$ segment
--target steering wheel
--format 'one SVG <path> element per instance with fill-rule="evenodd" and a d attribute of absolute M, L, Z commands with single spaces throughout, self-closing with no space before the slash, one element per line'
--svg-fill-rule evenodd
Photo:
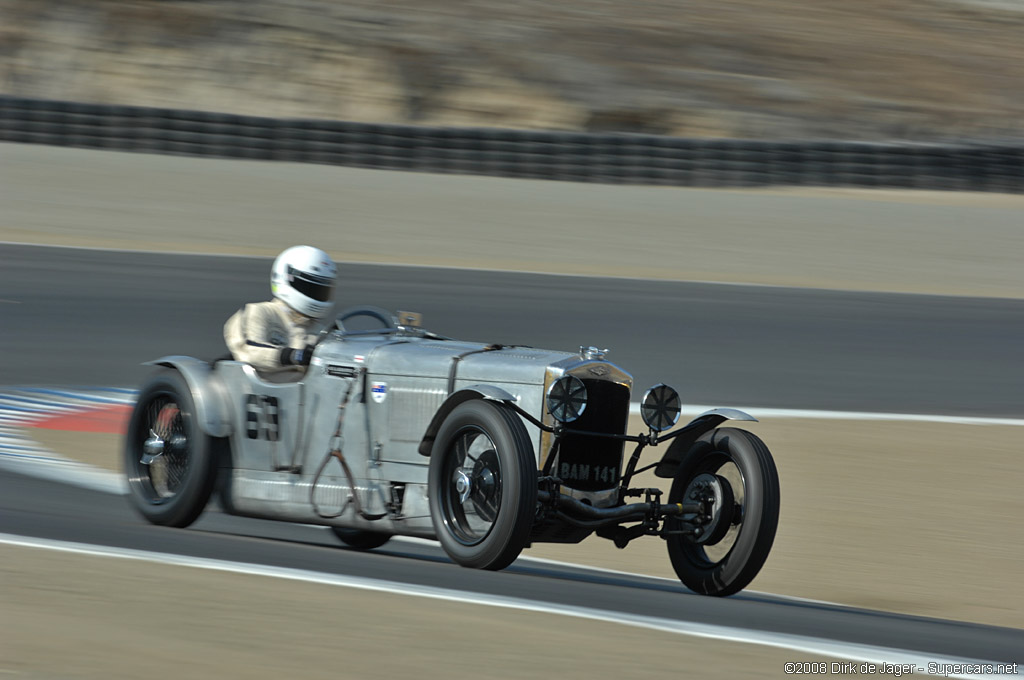
<path fill-rule="evenodd" d="M 344 322 L 356 317 L 370 317 L 380 322 L 383 329 L 393 330 L 397 328 L 393 317 L 390 312 L 379 307 L 373 306 L 366 305 L 351 307 L 344 310 L 338 315 L 335 321 L 335 328 L 343 333 L 348 332 L 345 327 Z"/>

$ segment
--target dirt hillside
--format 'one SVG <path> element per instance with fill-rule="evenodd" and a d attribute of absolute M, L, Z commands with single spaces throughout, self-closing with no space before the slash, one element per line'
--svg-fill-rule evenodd
<path fill-rule="evenodd" d="M 96 102 L 165 106 L 271 115 L 428 124 L 637 131 L 693 136 L 880 139 L 1021 138 L 1024 107 L 1024 3 L 987 0 L 817 0 L 813 2 L 742 0 L 635 0 L 631 2 L 508 0 L 290 0 L 0 0 L 0 93 Z"/>

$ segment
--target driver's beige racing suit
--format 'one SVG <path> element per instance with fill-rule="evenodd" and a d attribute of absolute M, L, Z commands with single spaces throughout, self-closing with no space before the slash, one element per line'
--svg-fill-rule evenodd
<path fill-rule="evenodd" d="M 303 374 L 306 366 L 295 365 L 291 355 L 315 344 L 317 340 L 317 334 L 310 331 L 315 321 L 296 312 L 281 300 L 275 299 L 271 301 L 247 304 L 229 318 L 224 327 L 224 339 L 235 360 L 248 363 L 262 373 L 282 373 L 288 371 Z"/>

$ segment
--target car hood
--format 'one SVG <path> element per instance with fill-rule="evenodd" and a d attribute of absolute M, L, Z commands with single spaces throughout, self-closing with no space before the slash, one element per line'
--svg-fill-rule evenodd
<path fill-rule="evenodd" d="M 547 366 L 574 356 L 570 353 L 536 349 L 519 346 L 507 346 L 468 342 L 411 339 L 378 346 L 367 360 L 367 367 L 373 375 L 397 375 L 419 377 L 449 378 L 454 370 L 459 381 L 489 383 L 497 381 L 507 383 L 542 384 Z"/>

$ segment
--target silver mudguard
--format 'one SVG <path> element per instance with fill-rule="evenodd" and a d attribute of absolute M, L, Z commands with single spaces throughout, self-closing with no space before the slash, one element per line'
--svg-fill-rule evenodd
<path fill-rule="evenodd" d="M 224 386 L 208 363 L 195 358 L 181 355 L 163 357 L 143 364 L 173 368 L 182 374 L 188 384 L 197 413 L 197 421 L 205 434 L 215 437 L 226 437 L 232 433 L 228 395 Z"/>
<path fill-rule="evenodd" d="M 699 415 L 680 430 L 681 434 L 677 435 L 673 440 L 655 469 L 655 475 L 662 478 L 674 478 L 684 456 L 698 439 L 707 432 L 714 429 L 727 420 L 758 422 L 756 418 L 738 409 L 726 408 L 719 408 L 707 411 Z"/>
<path fill-rule="evenodd" d="M 425 457 L 430 455 L 434 441 L 443 421 L 455 407 L 466 401 L 474 399 L 483 399 L 511 403 L 516 401 L 515 397 L 506 390 L 492 385 L 478 384 L 456 391 L 445 400 L 434 415 L 418 448 L 418 452 Z"/>
<path fill-rule="evenodd" d="M 715 408 L 700 414 L 691 422 L 691 424 L 709 416 L 720 416 L 723 420 L 732 420 L 754 422 L 759 422 L 758 419 L 741 410 L 732 408 Z"/>

